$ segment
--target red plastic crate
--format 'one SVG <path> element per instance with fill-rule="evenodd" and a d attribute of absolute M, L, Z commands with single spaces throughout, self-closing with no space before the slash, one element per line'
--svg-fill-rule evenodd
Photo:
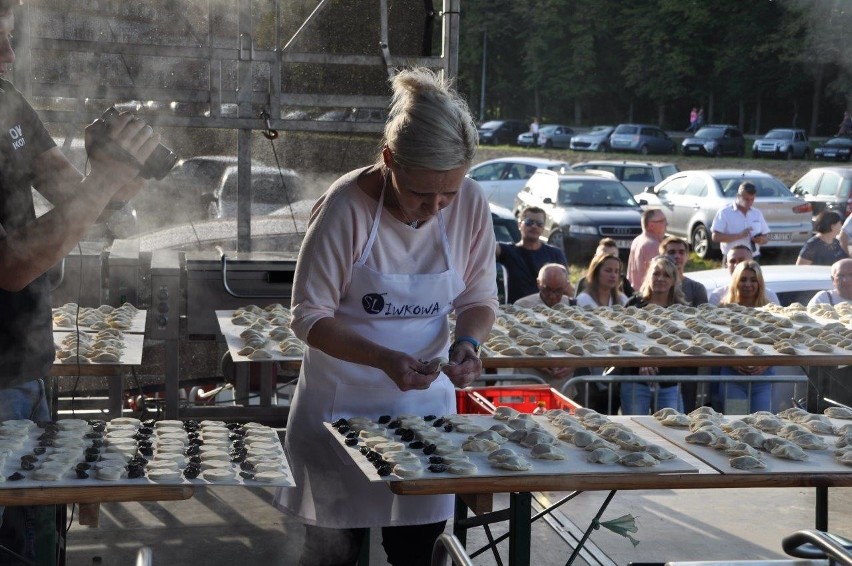
<path fill-rule="evenodd" d="M 561 409 L 573 412 L 579 405 L 563 395 L 558 391 L 546 385 L 538 385 L 518 386 L 499 386 L 476 388 L 456 389 L 458 413 L 477 414 L 493 414 L 496 408 L 500 406 L 509 406 L 525 413 L 532 413 L 537 407 L 539 403 L 543 401 L 545 410 L 554 409 Z"/>

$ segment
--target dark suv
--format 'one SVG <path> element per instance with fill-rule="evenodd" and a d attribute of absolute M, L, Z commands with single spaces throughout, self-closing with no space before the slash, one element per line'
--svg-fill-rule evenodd
<path fill-rule="evenodd" d="M 519 120 L 494 120 L 483 123 L 478 129 L 480 145 L 496 145 L 516 143 L 518 136 L 529 129 L 525 123 Z"/>
<path fill-rule="evenodd" d="M 694 137 L 686 138 L 682 143 L 682 154 L 687 155 L 696 155 L 715 156 L 730 155 L 742 157 L 745 153 L 745 140 L 742 132 L 736 127 L 729 125 L 708 125 L 698 130 Z"/>

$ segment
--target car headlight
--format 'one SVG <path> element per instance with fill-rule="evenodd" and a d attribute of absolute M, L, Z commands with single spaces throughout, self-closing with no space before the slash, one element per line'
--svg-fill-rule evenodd
<path fill-rule="evenodd" d="M 842 148 L 844 149 L 839 149 L 838 152 L 840 154 L 848 154 L 850 153 L 850 149 L 846 148 Z"/>
<path fill-rule="evenodd" d="M 569 227 L 569 233 L 576 234 L 587 234 L 598 235 L 598 228 L 594 226 L 573 225 Z"/>
<path fill-rule="evenodd" d="M 705 149 L 709 151 L 710 151 L 714 150 L 717 146 L 718 145 L 716 141 L 709 141 L 704 144 Z"/>
<path fill-rule="evenodd" d="M 758 149 L 758 144 L 756 141 L 753 145 L 753 151 L 757 151 Z"/>

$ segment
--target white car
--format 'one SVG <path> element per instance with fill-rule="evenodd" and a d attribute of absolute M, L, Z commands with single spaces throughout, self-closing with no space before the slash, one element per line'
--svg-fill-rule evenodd
<path fill-rule="evenodd" d="M 819 291 L 833 288 L 830 273 L 831 267 L 818 265 L 761 265 L 761 270 L 763 274 L 766 287 L 776 293 L 782 306 L 786 306 L 795 302 L 805 305 Z M 725 267 L 720 269 L 686 272 L 686 276 L 704 285 L 709 295 L 718 288 L 729 286 L 731 279 L 731 275 Z"/>
<path fill-rule="evenodd" d="M 475 180 L 482 186 L 489 202 L 508 209 L 513 209 L 515 197 L 523 188 L 527 180 L 540 168 L 558 172 L 564 172 L 570 168 L 570 164 L 564 161 L 520 156 L 489 160 L 478 164 L 471 168 L 467 176 Z"/>

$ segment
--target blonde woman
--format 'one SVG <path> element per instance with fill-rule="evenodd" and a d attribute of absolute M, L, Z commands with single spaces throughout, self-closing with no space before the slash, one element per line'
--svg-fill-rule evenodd
<path fill-rule="evenodd" d="M 628 300 L 627 306 L 644 307 L 650 305 L 656 305 L 667 308 L 675 304 L 686 304 L 681 287 L 681 278 L 677 265 L 667 256 L 657 256 L 651 260 L 644 280 L 638 293 Z M 678 383 L 627 382 L 620 385 L 621 410 L 624 415 L 646 415 L 650 413 L 653 405 L 655 410 L 663 408 L 672 408 L 683 411 L 683 400 Z M 666 367 L 641 367 L 624 369 L 618 372 L 627 375 L 679 375 L 696 373 L 696 368 Z M 656 391 L 656 404 L 653 403 Z"/>
<path fill-rule="evenodd" d="M 732 282 L 727 294 L 720 302 L 720 305 L 736 304 L 748 307 L 763 307 L 771 301 L 767 298 L 765 283 L 760 265 L 755 260 L 747 260 L 738 264 L 732 275 Z M 767 411 L 771 410 L 771 399 L 772 383 L 766 380 L 751 382 L 723 382 L 714 386 L 711 391 L 715 404 L 726 412 L 731 412 L 726 407 L 733 400 L 748 399 L 750 390 L 750 400 L 748 410 L 743 412 Z M 721 368 L 720 375 L 745 375 L 761 377 L 769 377 L 775 374 L 773 366 L 736 366 Z"/>

